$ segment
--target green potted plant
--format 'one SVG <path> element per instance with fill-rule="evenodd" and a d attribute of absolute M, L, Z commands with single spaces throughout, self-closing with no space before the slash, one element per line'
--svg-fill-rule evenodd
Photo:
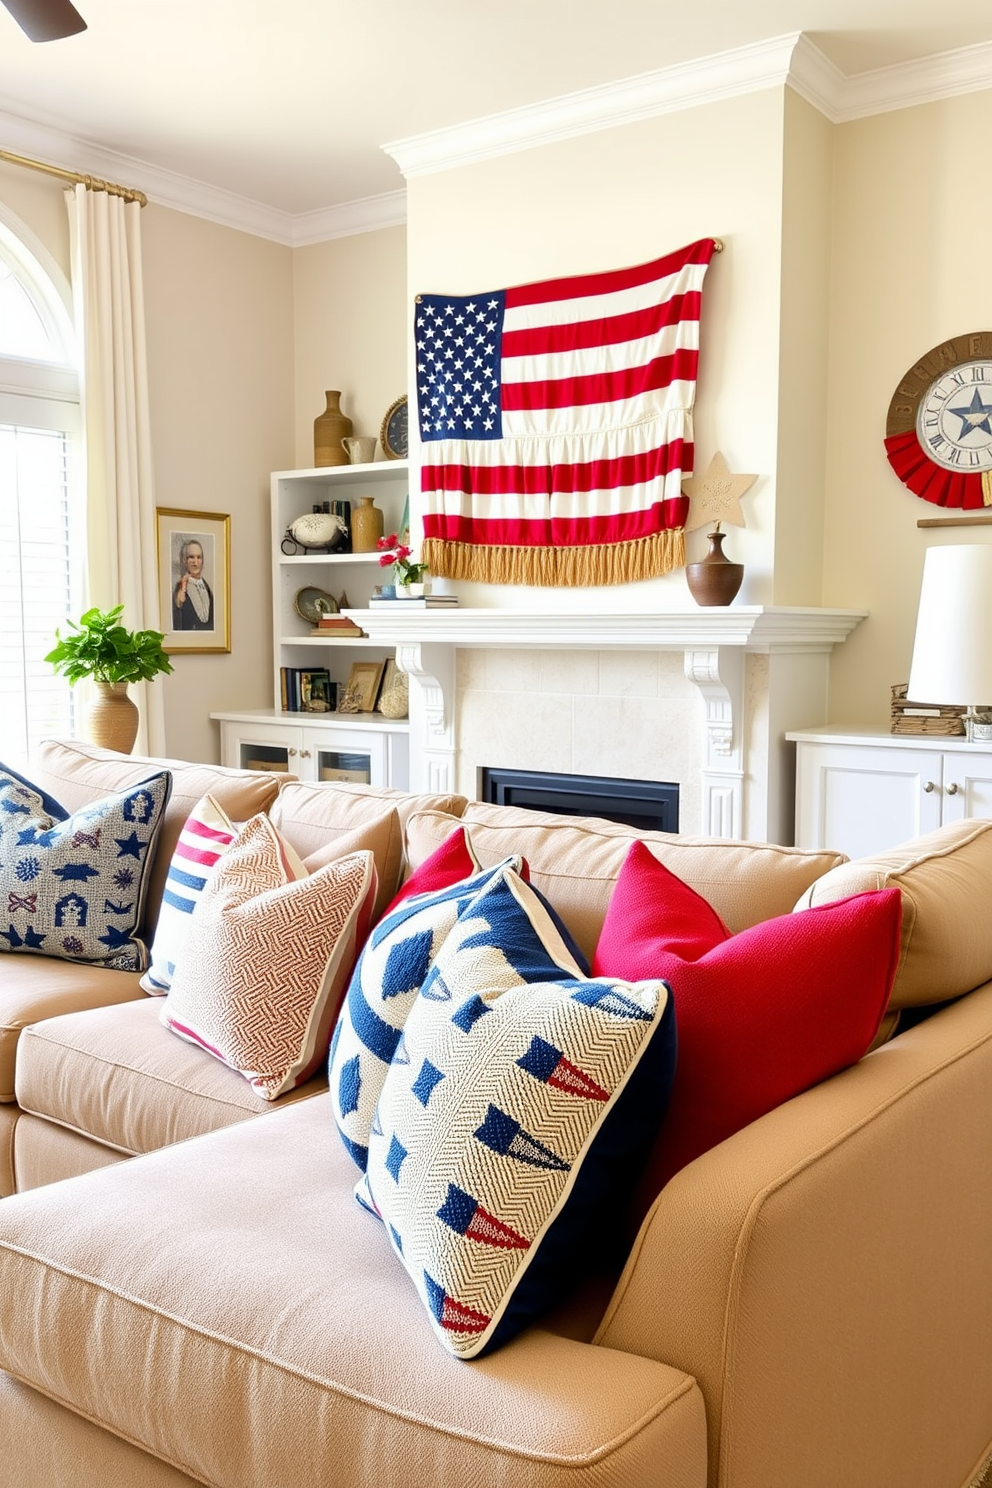
<path fill-rule="evenodd" d="M 92 742 L 127 754 L 133 746 L 138 726 L 138 709 L 127 693 L 128 682 L 153 679 L 158 673 L 172 673 L 173 667 L 162 646 L 163 633 L 151 630 L 129 631 L 119 622 L 124 606 L 118 605 L 106 611 L 94 607 L 85 612 L 78 621 L 66 621 L 71 631 L 64 635 L 56 629 L 56 645 L 44 658 L 73 685 L 81 679 L 91 679 L 98 693 L 87 714 L 87 731 Z"/>

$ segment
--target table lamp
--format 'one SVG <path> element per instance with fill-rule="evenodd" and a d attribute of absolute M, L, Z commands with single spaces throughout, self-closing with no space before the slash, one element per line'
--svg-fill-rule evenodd
<path fill-rule="evenodd" d="M 967 707 L 966 726 L 968 740 L 992 740 L 992 544 L 934 546 L 926 550 L 908 689 L 908 698 L 921 703 Z"/>

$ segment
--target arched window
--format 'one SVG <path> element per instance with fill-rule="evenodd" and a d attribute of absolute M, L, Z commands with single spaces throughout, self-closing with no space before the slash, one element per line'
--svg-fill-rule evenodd
<path fill-rule="evenodd" d="M 85 532 L 84 507 L 79 479 L 80 451 L 79 383 L 68 285 L 60 269 L 30 231 L 0 204 L 0 759 L 22 758 L 41 738 L 73 734 L 73 694 L 43 659 L 54 643 L 54 629 L 79 611 Z"/>

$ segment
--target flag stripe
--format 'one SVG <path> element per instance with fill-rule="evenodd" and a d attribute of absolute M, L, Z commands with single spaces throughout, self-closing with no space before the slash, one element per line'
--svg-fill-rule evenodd
<path fill-rule="evenodd" d="M 506 337 L 501 365 L 501 379 L 504 385 L 539 379 L 554 379 L 572 375 L 588 374 L 646 365 L 660 356 L 673 355 L 681 348 L 698 349 L 698 321 L 666 327 L 649 335 L 616 343 L 578 347 L 573 349 L 537 351 L 508 357 L 505 353 Z"/>
<path fill-rule="evenodd" d="M 655 481 L 674 471 L 680 472 L 692 464 L 692 445 L 678 439 L 641 453 L 623 455 L 613 459 L 604 458 L 580 463 L 530 464 L 522 462 L 484 466 L 468 460 L 426 464 L 423 468 L 424 479 L 433 491 L 459 491 L 481 495 L 504 493 L 526 494 L 537 493 L 549 495 L 555 492 L 601 492 Z M 468 445 L 459 441 L 456 449 L 467 454 Z M 443 444 L 433 448 L 447 452 L 449 445 Z"/>
<path fill-rule="evenodd" d="M 501 343 L 503 358 L 584 349 L 595 346 L 619 344 L 628 340 L 640 340 L 683 322 L 699 322 L 702 293 L 696 290 L 673 296 L 661 304 L 653 300 L 645 306 L 627 309 L 596 319 L 545 320 L 541 323 L 513 328 L 507 315 Z"/>
<path fill-rule="evenodd" d="M 713 239 L 703 239 L 685 249 L 679 250 L 645 264 L 589 275 L 575 276 L 512 288 L 506 291 L 506 308 L 578 297 L 598 296 L 621 289 L 638 286 L 676 274 L 687 264 L 706 266 L 713 251 Z"/>
<path fill-rule="evenodd" d="M 575 519 L 549 518 L 542 520 L 492 519 L 452 514 L 434 514 L 425 519 L 425 537 L 460 543 L 490 546 L 535 547 L 543 545 L 583 547 L 640 540 L 654 535 L 660 530 L 671 530 L 684 525 L 689 498 L 681 497 L 628 512 Z"/>
<path fill-rule="evenodd" d="M 683 348 L 671 355 L 657 358 L 645 366 L 625 368 L 616 371 L 548 380 L 503 384 L 501 405 L 508 411 L 573 407 L 595 403 L 602 404 L 641 396 L 645 393 L 666 387 L 675 380 L 695 380 L 699 353 L 693 349 Z"/>

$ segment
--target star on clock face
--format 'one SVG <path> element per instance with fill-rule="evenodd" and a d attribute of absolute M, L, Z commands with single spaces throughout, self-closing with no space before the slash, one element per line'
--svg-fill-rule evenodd
<path fill-rule="evenodd" d="M 989 416 L 992 411 L 992 403 L 987 404 L 983 402 L 980 391 L 976 386 L 970 404 L 966 407 L 948 408 L 948 412 L 962 421 L 958 439 L 964 439 L 969 433 L 980 431 L 992 436 L 992 426 L 989 421 Z"/>

